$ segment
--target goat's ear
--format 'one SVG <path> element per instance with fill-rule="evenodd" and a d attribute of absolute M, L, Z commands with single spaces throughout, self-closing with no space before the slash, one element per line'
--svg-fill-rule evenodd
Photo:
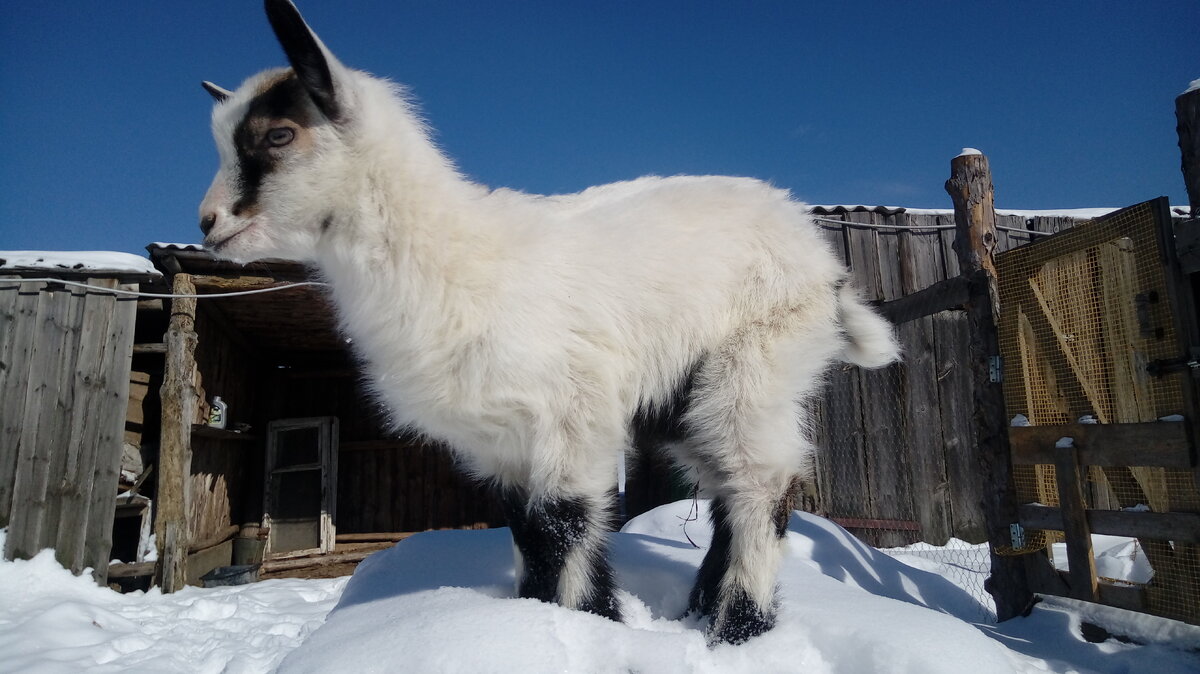
<path fill-rule="evenodd" d="M 341 102 L 337 93 L 333 73 L 336 61 L 308 26 L 291 0 L 265 0 L 265 10 L 273 30 L 297 76 L 316 105 L 326 117 L 336 122 L 341 115 Z"/>
<path fill-rule="evenodd" d="M 228 99 L 233 93 L 209 81 L 203 81 L 201 84 L 204 89 L 211 95 L 215 102 L 221 103 Z"/>

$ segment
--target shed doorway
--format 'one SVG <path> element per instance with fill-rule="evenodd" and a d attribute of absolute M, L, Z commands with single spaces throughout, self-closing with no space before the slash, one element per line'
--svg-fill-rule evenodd
<path fill-rule="evenodd" d="M 273 420 L 268 425 L 267 451 L 265 473 L 263 525 L 269 529 L 266 552 L 273 557 L 326 553 L 333 550 L 335 541 L 336 470 L 338 434 L 338 420 L 335 416 Z"/>

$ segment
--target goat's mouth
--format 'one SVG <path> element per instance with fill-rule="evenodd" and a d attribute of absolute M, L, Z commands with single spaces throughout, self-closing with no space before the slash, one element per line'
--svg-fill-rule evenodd
<path fill-rule="evenodd" d="M 225 245 L 229 243 L 235 238 L 253 228 L 258 223 L 252 219 L 248 224 L 226 236 L 214 242 L 210 243 L 206 242 L 206 248 L 215 252 L 219 252 Z"/>

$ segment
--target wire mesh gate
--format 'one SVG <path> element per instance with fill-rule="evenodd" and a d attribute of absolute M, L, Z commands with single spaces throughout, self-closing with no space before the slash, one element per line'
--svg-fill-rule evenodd
<path fill-rule="evenodd" d="M 1066 232 L 998 256 L 1001 350 L 1004 360 L 1005 403 L 1010 414 L 1021 415 L 1010 432 L 1016 489 L 1022 523 L 1033 532 L 1026 544 L 1030 584 L 1035 592 L 1075 597 L 1200 624 L 1200 510 L 1195 453 L 1187 423 L 1195 407 L 1192 385 L 1195 304 L 1174 263 L 1172 224 L 1165 198 L 1133 206 Z M 1133 550 L 1152 571 L 1150 578 L 1108 577 L 1097 569 L 1092 547 L 1092 533 L 1126 536 L 1136 540 Z M 1056 560 L 1053 544 L 1065 540 L 1065 561 L 1060 546 Z"/>

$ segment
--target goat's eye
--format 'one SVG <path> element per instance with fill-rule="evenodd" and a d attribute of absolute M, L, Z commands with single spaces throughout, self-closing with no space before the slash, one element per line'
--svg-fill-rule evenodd
<path fill-rule="evenodd" d="M 289 144 L 294 138 L 294 131 L 286 127 L 271 128 L 266 135 L 266 140 L 269 146 L 274 147 L 280 147 Z"/>

